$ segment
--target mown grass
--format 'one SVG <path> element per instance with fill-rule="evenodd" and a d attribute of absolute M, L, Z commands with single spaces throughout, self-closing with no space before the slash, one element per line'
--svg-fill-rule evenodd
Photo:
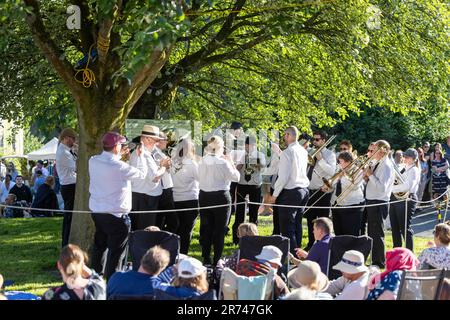
<path fill-rule="evenodd" d="M 6 280 L 12 280 L 14 284 L 6 288 L 10 290 L 17 290 L 29 292 L 41 296 L 47 288 L 61 284 L 61 279 L 56 267 L 56 262 L 59 255 L 62 218 L 11 219 L 0 219 L 0 272 Z M 199 221 L 197 221 L 190 249 L 190 255 L 201 260 L 201 249 L 199 243 Z M 260 217 L 258 229 L 261 235 L 270 235 L 272 231 L 272 217 Z M 425 247 L 430 239 L 415 237 L 415 252 L 418 256 Z M 232 242 L 231 232 L 225 239 L 224 255 L 230 254 L 237 248 Z M 387 231 L 386 240 L 387 248 L 392 248 L 392 241 L 391 234 Z M 307 233 L 306 230 L 303 234 L 303 246 L 307 241 Z M 234 221 L 232 217 L 231 226 Z"/>

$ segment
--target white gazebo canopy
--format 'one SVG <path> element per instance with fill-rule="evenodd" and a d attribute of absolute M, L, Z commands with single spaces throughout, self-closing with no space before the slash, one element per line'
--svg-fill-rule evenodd
<path fill-rule="evenodd" d="M 28 160 L 55 160 L 56 158 L 56 154 L 58 143 L 58 139 L 55 137 L 47 143 L 42 147 L 39 149 L 28 154 Z"/>

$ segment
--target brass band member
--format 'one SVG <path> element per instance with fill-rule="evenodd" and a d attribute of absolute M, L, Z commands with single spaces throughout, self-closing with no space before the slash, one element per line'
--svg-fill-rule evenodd
<path fill-rule="evenodd" d="M 296 141 L 299 135 L 297 127 L 291 126 L 286 129 L 284 135 L 284 140 L 287 147 L 281 154 L 277 181 L 276 181 L 273 194 L 270 198 L 270 202 L 282 205 L 303 206 L 307 203 L 308 197 L 308 189 L 309 181 L 307 177 L 307 166 L 308 152 Z M 279 222 L 280 230 L 282 235 L 290 238 L 290 248 L 292 253 L 295 253 L 295 249 L 301 245 L 302 235 L 302 229 L 298 230 L 298 224 L 296 223 L 297 215 L 300 215 L 300 222 L 303 215 L 304 208 L 286 207 L 278 207 Z"/>
<path fill-rule="evenodd" d="M 351 165 L 354 160 L 352 153 L 345 151 L 347 152 L 341 152 L 338 157 L 338 166 L 341 171 L 340 178 L 335 181 L 334 190 L 331 201 L 331 205 L 338 207 L 350 207 L 350 208 L 342 209 L 337 208 L 332 210 L 332 218 L 335 235 L 350 235 L 359 236 L 361 223 L 365 200 L 363 190 L 363 185 L 362 172 L 356 172 L 354 176 L 350 177 L 345 174 L 345 171 L 350 169 Z M 360 207 L 352 208 L 350 206 L 362 206 Z"/>
<path fill-rule="evenodd" d="M 240 173 L 240 179 L 237 186 L 237 203 L 245 201 L 245 198 L 248 194 L 250 202 L 261 202 L 261 195 L 262 177 L 261 170 L 266 164 L 265 158 L 263 153 L 258 151 L 256 143 L 256 138 L 253 136 L 247 136 L 245 142 L 245 153 L 243 157 L 236 166 Z M 237 235 L 238 226 L 245 221 L 245 204 L 237 205 L 235 220 L 232 228 L 233 232 L 233 243 L 237 244 L 239 243 L 239 239 Z M 257 224 L 258 212 L 259 205 L 249 204 L 249 222 Z"/>
<path fill-rule="evenodd" d="M 411 199 L 411 201 L 396 202 L 390 205 L 390 211 L 389 215 L 391 224 L 393 243 L 393 247 L 402 247 L 402 236 L 405 237 L 405 226 L 406 228 L 406 247 L 412 251 L 413 251 L 413 231 L 411 227 L 411 221 L 416 209 L 417 193 L 420 181 L 420 172 L 418 158 L 418 152 L 414 149 L 410 148 L 403 153 L 404 163 L 404 171 L 402 175 L 404 181 L 393 186 L 391 200 L 394 201 L 398 201 L 396 194 L 406 194 L 406 197 Z M 407 214 L 405 218 L 405 205 L 407 205 Z"/>
<path fill-rule="evenodd" d="M 311 197 L 308 202 L 308 206 L 312 205 L 322 207 L 329 207 L 330 205 L 332 193 L 325 193 L 320 190 L 323 185 L 323 178 L 328 179 L 332 177 L 336 171 L 336 156 L 334 152 L 324 147 L 315 157 L 315 165 L 310 166 L 308 173 L 308 177 L 310 180 L 309 190 Z M 313 230 L 313 221 L 319 217 L 330 217 L 330 209 L 322 209 L 310 208 L 305 214 L 307 219 L 308 231 L 308 243 L 305 250 L 309 251 L 315 241 Z M 313 143 L 316 149 L 321 147 L 326 143 L 327 135 L 324 131 L 316 131 L 313 135 Z"/>
<path fill-rule="evenodd" d="M 200 210 L 200 242 L 202 249 L 202 255 L 204 264 L 211 264 L 211 246 L 214 245 L 214 258 L 213 263 L 215 266 L 222 254 L 226 229 L 230 214 L 231 208 L 230 183 L 239 181 L 240 175 L 229 156 L 224 154 L 224 142 L 222 138 L 218 136 L 213 136 L 208 139 L 208 144 L 205 150 L 205 155 L 200 162 L 198 170 L 199 180 L 199 201 L 200 207 L 205 207 L 219 205 L 229 205 L 227 206 Z"/>
<path fill-rule="evenodd" d="M 391 160 L 387 156 L 390 151 L 390 146 L 388 142 L 384 140 L 379 140 L 369 146 L 367 155 L 370 157 L 372 156 L 376 163 L 365 171 L 365 180 L 367 181 L 366 192 L 367 205 L 377 205 L 366 207 L 367 212 L 368 230 L 368 236 L 373 239 L 372 256 L 372 264 L 381 268 L 385 268 L 385 252 L 384 229 L 383 220 L 388 216 L 388 202 L 390 198 L 395 177 Z"/>

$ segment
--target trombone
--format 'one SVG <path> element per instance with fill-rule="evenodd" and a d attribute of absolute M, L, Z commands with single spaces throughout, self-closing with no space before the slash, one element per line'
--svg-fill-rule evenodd
<path fill-rule="evenodd" d="M 316 161 L 315 158 L 317 155 L 318 154 L 332 142 L 336 137 L 336 135 L 332 135 L 321 147 L 317 148 L 313 148 L 309 151 L 308 158 L 308 164 L 312 166 L 314 166 Z"/>
<path fill-rule="evenodd" d="M 361 175 L 367 168 L 372 167 L 375 163 L 374 158 L 376 154 L 381 148 L 378 148 L 369 158 L 367 155 L 363 155 L 357 158 L 355 163 L 348 173 L 347 172 L 347 177 L 353 182 L 346 188 L 342 191 L 340 195 L 336 198 L 334 206 L 338 206 L 350 193 L 353 189 L 355 184 L 359 183 L 362 180 L 357 180 L 357 177 Z M 383 157 L 386 157 L 387 153 L 386 155 Z"/>

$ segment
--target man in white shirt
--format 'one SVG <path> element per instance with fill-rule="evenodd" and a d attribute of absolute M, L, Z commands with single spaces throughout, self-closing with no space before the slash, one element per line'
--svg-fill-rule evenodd
<path fill-rule="evenodd" d="M 101 274 L 104 267 L 104 278 L 109 279 L 112 274 L 121 267 L 121 260 L 127 244 L 130 227 L 130 221 L 128 215 L 131 209 L 132 202 L 131 191 L 131 179 L 146 179 L 146 172 L 145 163 L 140 150 L 136 151 L 141 159 L 137 168 L 134 167 L 120 160 L 122 144 L 126 143 L 126 138 L 115 132 L 108 132 L 103 137 L 103 152 L 90 158 L 89 163 L 89 169 L 90 181 L 89 190 L 90 194 L 89 205 L 96 228 L 94 242 L 92 265 L 95 271 Z M 106 261 L 104 265 L 102 263 L 104 252 L 108 250 Z"/>
<path fill-rule="evenodd" d="M 298 206 L 299 208 L 291 207 L 278 207 L 280 231 L 282 235 L 290 238 L 290 248 L 292 253 L 295 253 L 295 249 L 301 245 L 302 231 L 296 222 L 300 214 L 300 222 L 303 215 L 304 209 L 300 206 L 305 206 L 308 200 L 308 189 L 309 182 L 306 171 L 308 160 L 308 153 L 297 141 L 299 134 L 297 127 L 292 126 L 285 129 L 284 138 L 285 143 L 288 147 L 281 153 L 279 166 L 278 177 L 274 187 L 273 195 L 270 197 L 269 202 L 283 205 Z"/>
<path fill-rule="evenodd" d="M 411 148 L 405 151 L 402 156 L 404 159 L 404 171 L 402 175 L 404 183 L 399 182 L 393 186 L 391 200 L 395 202 L 390 205 L 389 212 L 389 216 L 392 230 L 393 248 L 402 247 L 402 237 L 405 238 L 406 247 L 412 251 L 413 251 L 413 231 L 411 227 L 411 221 L 416 209 L 417 202 L 417 192 L 419 187 L 421 175 L 418 162 L 418 152 L 414 149 Z M 412 199 L 399 202 L 395 194 L 400 195 L 405 194 L 406 199 Z M 407 205 L 407 213 L 405 216 L 405 205 Z"/>
<path fill-rule="evenodd" d="M 261 202 L 261 192 L 262 178 L 261 169 L 265 167 L 266 163 L 265 157 L 263 153 L 258 151 L 256 144 L 256 138 L 253 136 L 247 136 L 245 142 L 245 152 L 243 156 L 239 161 L 236 167 L 240 173 L 240 179 L 237 186 L 237 202 L 245 202 L 245 198 L 248 194 L 250 202 Z M 232 228 L 233 232 L 233 242 L 238 245 L 239 239 L 237 235 L 238 226 L 245 221 L 245 204 L 237 205 L 235 220 Z M 257 224 L 258 212 L 259 205 L 250 204 L 249 207 L 249 222 Z"/>
<path fill-rule="evenodd" d="M 136 150 L 131 155 L 129 165 L 136 167 L 145 166 L 147 175 L 145 179 L 137 177 L 132 179 L 131 185 L 132 189 L 132 211 L 149 211 L 158 209 L 159 200 L 163 190 L 161 182 L 161 178 L 165 172 L 169 164 L 168 160 L 164 160 L 158 163 L 152 153 L 156 143 L 160 140 L 158 127 L 149 125 L 144 125 L 141 134 L 142 156 L 141 158 Z M 155 226 L 157 213 L 142 213 L 134 212 L 130 214 L 132 230 L 142 230 L 149 226 Z M 144 164 L 139 162 L 144 160 Z"/>
<path fill-rule="evenodd" d="M 336 171 L 336 166 L 337 162 L 335 153 L 327 148 L 323 148 L 315 157 L 315 163 L 313 166 L 309 166 L 308 171 L 308 177 L 310 180 L 309 189 L 310 197 L 308 201 L 308 206 L 321 207 L 330 207 L 332 192 L 326 193 L 321 190 L 323 184 L 323 178 L 328 179 L 334 175 Z M 308 232 L 308 243 L 305 250 L 309 251 L 315 241 L 313 231 L 313 221 L 320 217 L 330 217 L 330 209 L 323 209 L 309 208 L 305 213 L 305 217 L 307 218 Z M 321 147 L 327 142 L 327 134 L 323 131 L 316 131 L 313 135 L 313 143 L 316 149 Z"/>
<path fill-rule="evenodd" d="M 64 210 L 72 211 L 74 207 L 77 172 L 76 157 L 72 150 L 73 147 L 77 138 L 77 133 L 71 128 L 65 128 L 61 133 L 59 137 L 59 142 L 56 153 L 56 169 L 59 179 L 61 196 L 62 196 L 64 203 Z M 66 246 L 69 242 L 69 238 L 71 226 L 72 212 L 64 212 L 64 215 L 62 227 L 62 247 Z"/>
<path fill-rule="evenodd" d="M 163 190 L 159 200 L 158 210 L 172 210 L 176 207 L 174 206 L 173 193 L 173 182 L 172 177 L 169 170 L 165 170 L 167 171 L 161 176 L 161 182 Z M 156 225 L 162 230 L 168 231 L 172 233 L 176 233 L 179 225 L 178 217 L 173 211 L 168 213 L 162 212 L 158 212 L 156 216 Z M 171 158 L 167 155 L 165 153 L 167 149 L 168 139 L 167 135 L 162 131 L 160 131 L 160 140 L 156 144 L 154 148 L 152 153 L 158 165 L 160 164 L 161 160 L 166 159 L 169 163 L 168 169 L 170 169 L 171 162 Z"/>
<path fill-rule="evenodd" d="M 390 150 L 390 146 L 388 142 L 384 140 L 379 140 L 369 146 L 367 155 L 376 161 L 376 164 L 366 170 L 364 178 L 367 182 L 366 189 L 366 197 L 368 205 L 376 204 L 377 206 L 366 207 L 367 212 L 368 232 L 368 236 L 373 239 L 372 258 L 372 264 L 377 266 L 382 270 L 385 266 L 385 253 L 384 230 L 384 225 L 383 220 L 388 216 L 388 203 L 392 190 L 395 176 L 391 161 L 388 156 Z"/>

